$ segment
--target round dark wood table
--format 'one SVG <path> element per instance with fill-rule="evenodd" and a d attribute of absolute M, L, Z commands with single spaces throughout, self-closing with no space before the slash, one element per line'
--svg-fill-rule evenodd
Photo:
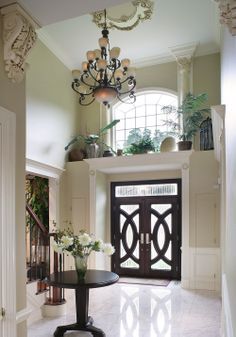
<path fill-rule="evenodd" d="M 105 337 L 105 333 L 100 329 L 93 326 L 93 321 L 92 317 L 88 316 L 89 298 L 89 289 L 107 286 L 116 283 L 120 277 L 118 275 L 112 272 L 100 270 L 87 270 L 86 275 L 84 280 L 80 281 L 78 279 L 76 270 L 70 270 L 51 274 L 48 278 L 45 279 L 45 282 L 51 286 L 63 288 L 75 289 L 76 309 L 76 323 L 68 325 L 62 326 L 58 326 L 54 333 L 54 337 L 62 337 L 66 331 L 73 330 L 89 331 L 94 337 Z"/>

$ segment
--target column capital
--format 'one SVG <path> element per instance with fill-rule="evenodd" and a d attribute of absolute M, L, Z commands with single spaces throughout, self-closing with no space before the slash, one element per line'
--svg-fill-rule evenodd
<path fill-rule="evenodd" d="M 26 59 L 30 51 L 34 45 L 36 41 L 37 37 L 35 29 L 39 27 L 31 17 L 26 13 L 22 7 L 17 4 L 13 4 L 2 8 L 1 13 L 3 17 L 3 32 L 4 54 L 5 69 L 7 73 L 8 78 L 13 82 L 21 82 L 24 78 L 26 63 Z"/>
<path fill-rule="evenodd" d="M 220 18 L 219 19 L 221 24 L 225 24 L 228 28 L 232 36 L 236 36 L 236 0 L 213 0 L 218 3 L 219 7 L 220 14 Z"/>
<path fill-rule="evenodd" d="M 181 45 L 169 48 L 173 56 L 175 57 L 176 61 L 180 67 L 190 69 L 191 63 L 192 63 L 192 59 L 196 50 L 197 46 L 198 43 L 194 42 L 195 43 Z"/>

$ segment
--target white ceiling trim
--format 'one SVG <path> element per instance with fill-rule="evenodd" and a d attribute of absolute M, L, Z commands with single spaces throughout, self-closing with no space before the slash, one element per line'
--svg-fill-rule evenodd
<path fill-rule="evenodd" d="M 149 58 L 145 58 L 138 60 L 134 60 L 132 61 L 132 65 L 137 68 L 139 68 L 156 65 L 159 64 L 167 63 L 176 61 L 176 60 L 175 56 L 171 53 L 171 49 L 172 49 L 170 46 L 170 53 L 167 53 L 160 56 L 160 55 L 155 56 L 157 57 Z M 206 51 L 203 52 L 199 51 L 201 52 L 196 51 L 194 55 L 194 57 L 206 56 L 207 55 L 218 53 L 220 52 L 220 47 L 216 47 L 218 48 L 212 48 Z"/>
<path fill-rule="evenodd" d="M 157 56 L 150 58 L 146 58 L 134 60 L 132 61 L 132 65 L 137 68 L 139 68 L 156 65 L 156 64 L 160 64 L 167 63 L 175 61 L 175 58 L 170 53 L 166 53 L 168 54 L 158 55 Z"/>

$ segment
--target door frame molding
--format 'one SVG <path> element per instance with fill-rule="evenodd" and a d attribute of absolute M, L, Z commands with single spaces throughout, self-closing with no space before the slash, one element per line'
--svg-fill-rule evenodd
<path fill-rule="evenodd" d="M 99 230 L 99 225 L 96 218 L 96 200 L 97 172 L 100 172 L 106 175 L 108 184 L 113 181 L 118 181 L 122 180 L 116 175 L 127 173 L 141 173 L 142 175 L 149 172 L 160 172 L 180 170 L 181 172 L 182 186 L 182 243 L 181 266 L 181 286 L 184 288 L 190 288 L 190 261 L 189 222 L 189 182 L 190 178 L 189 174 L 190 162 L 190 158 L 193 150 L 188 151 L 165 152 L 132 156 L 123 156 L 111 158 L 103 158 L 85 159 L 85 161 L 88 165 L 89 179 L 89 184 L 90 188 L 89 193 L 89 205 L 90 209 L 89 213 L 90 223 L 90 231 L 96 234 Z M 110 233 L 110 225 L 109 222 L 106 229 L 107 235 Z M 107 189 L 107 195 L 109 198 L 109 186 Z M 115 174 L 115 179 L 113 179 L 112 174 Z M 93 266 L 96 267 L 96 259 Z M 107 214 L 109 217 L 109 210 Z"/>
<path fill-rule="evenodd" d="M 0 118 L 2 129 L 2 141 L 1 145 L 2 157 L 3 160 L 1 164 L 1 197 L 1 215 L 0 228 L 1 234 L 0 238 L 2 247 L 1 251 L 1 255 L 2 272 L 2 285 L 2 306 L 6 312 L 6 319 L 3 318 L 2 323 L 3 333 L 4 337 L 16 337 L 16 269 L 15 252 L 16 254 L 15 223 L 15 150 L 16 128 L 16 117 L 14 113 L 0 106 Z"/>

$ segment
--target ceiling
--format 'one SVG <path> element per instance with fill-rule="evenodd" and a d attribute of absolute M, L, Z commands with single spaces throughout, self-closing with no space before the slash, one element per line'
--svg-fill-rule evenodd
<path fill-rule="evenodd" d="M 139 67 L 169 61 L 173 59 L 170 48 L 187 44 L 197 43 L 196 55 L 202 55 L 214 53 L 219 51 L 219 27 L 217 13 L 217 5 L 215 1 L 211 0 L 154 0 L 154 12 L 151 19 L 143 22 L 131 31 L 126 31 L 110 30 L 110 41 L 111 47 L 118 46 L 122 49 L 120 58 L 130 58 L 134 66 Z M 92 21 L 92 17 L 89 13 L 110 6 L 119 5 L 126 2 L 123 0 L 101 0 L 97 1 L 91 0 L 19 0 L 24 7 L 37 21 L 43 27 L 38 30 L 39 37 L 64 64 L 70 69 L 80 68 L 82 61 L 84 61 L 86 56 L 86 51 L 98 48 L 98 40 L 101 36 L 100 30 Z M 10 2 L 7 0 L 0 0 L 0 4 Z M 126 10 L 125 4 L 124 6 L 124 15 Z M 121 10 L 120 5 L 117 10 Z"/>

